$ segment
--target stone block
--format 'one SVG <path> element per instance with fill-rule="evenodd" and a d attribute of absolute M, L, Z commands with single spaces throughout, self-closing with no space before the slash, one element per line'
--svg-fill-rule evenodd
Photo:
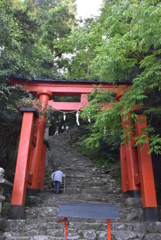
<path fill-rule="evenodd" d="M 123 231 L 119 231 L 115 232 L 112 231 L 111 234 L 111 238 L 115 240 L 131 240 L 129 239 L 133 240 L 131 239 L 136 240 L 142 240 L 145 235 L 144 233 L 134 232 L 130 231 L 130 232 Z"/>
<path fill-rule="evenodd" d="M 79 230 L 78 233 L 81 237 L 82 234 L 85 239 L 89 239 L 94 240 L 96 237 L 96 232 L 93 230 L 89 230 L 83 231 Z"/>
<path fill-rule="evenodd" d="M 148 233 L 161 233 L 161 222 L 153 222 L 149 223 L 148 222 L 144 223 L 146 230 Z"/>
<path fill-rule="evenodd" d="M 150 233 L 152 234 L 147 234 L 144 239 L 145 240 L 160 240 L 161 238 L 161 234 L 157 233 L 159 234 L 155 233 L 156 234 L 152 233 L 154 234 Z"/>
<path fill-rule="evenodd" d="M 10 220 L 6 220 L 5 223 L 5 231 L 7 232 L 11 232 L 20 233 L 18 234 L 24 233 L 25 224 L 25 220 L 14 220 L 8 219 Z"/>

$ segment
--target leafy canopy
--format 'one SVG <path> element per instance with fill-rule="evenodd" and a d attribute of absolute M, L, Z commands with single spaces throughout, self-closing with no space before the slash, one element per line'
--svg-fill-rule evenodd
<path fill-rule="evenodd" d="M 115 0 L 111 1 L 104 1 L 100 17 L 94 19 L 86 20 L 84 24 L 73 29 L 70 35 L 57 43 L 64 52 L 73 54 L 66 66 L 65 76 L 73 78 L 86 78 L 90 79 L 95 78 L 113 83 L 124 80 L 133 84 L 129 91 L 125 92 L 120 102 L 115 103 L 113 108 L 108 109 L 104 111 L 98 111 L 96 103 L 98 98 L 102 98 L 102 103 L 107 102 L 107 97 L 98 92 L 88 108 L 83 112 L 82 117 L 87 118 L 90 112 L 91 116 L 94 120 L 93 133 L 86 141 L 89 146 L 94 147 L 99 145 L 99 140 L 108 134 L 113 139 L 117 131 L 119 137 L 121 132 L 121 138 L 123 142 L 126 138 L 122 130 L 121 121 L 121 117 L 126 115 L 137 104 L 143 107 L 148 118 L 150 138 L 152 139 L 151 144 L 151 150 L 161 154 L 161 147 L 160 128 L 156 133 L 156 128 L 154 123 L 156 118 L 160 119 L 160 97 L 157 93 L 158 98 L 157 105 L 153 98 L 151 92 L 156 93 L 160 91 L 161 81 L 161 40 L 160 36 L 161 14 L 161 2 L 158 0 L 120 0 Z M 136 143 L 143 143 L 147 140 L 146 135 L 142 135 Z M 131 117 L 134 122 L 136 117 L 132 112 Z M 104 126 L 107 130 L 105 134 L 103 132 Z"/>
<path fill-rule="evenodd" d="M 0 146 L 1 156 L 0 160 L 1 166 L 7 164 L 8 161 L 13 160 L 13 163 L 16 158 L 17 145 L 19 138 L 22 117 L 17 108 L 18 102 L 26 101 L 27 102 L 32 102 L 31 96 L 28 92 L 24 92 L 19 86 L 11 87 L 7 85 L 8 76 L 12 74 L 20 76 L 35 77 L 51 77 L 56 78 L 62 75 L 57 71 L 58 65 L 58 60 L 55 54 L 60 51 L 58 49 L 54 50 L 52 46 L 55 38 L 64 36 L 70 32 L 71 27 L 75 22 L 75 5 L 73 0 L 57 1 L 40 1 L 36 2 L 29 0 L 1 0 L 0 3 L 0 127 Z"/>

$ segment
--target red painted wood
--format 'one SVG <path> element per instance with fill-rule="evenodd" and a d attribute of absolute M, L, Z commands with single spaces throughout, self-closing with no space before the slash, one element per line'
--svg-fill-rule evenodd
<path fill-rule="evenodd" d="M 32 175 L 32 180 L 33 178 L 33 172 L 31 172 L 32 168 L 31 170 L 33 156 L 33 152 L 36 145 L 36 137 L 34 139 L 35 141 L 33 142 L 33 134 L 32 137 L 32 143 L 30 149 L 29 157 L 28 164 L 28 170 Z M 32 183 L 33 182 L 30 183 L 27 182 L 27 189 Z"/>
<path fill-rule="evenodd" d="M 84 103 L 88 105 L 88 94 L 81 94 L 81 103 Z"/>
<path fill-rule="evenodd" d="M 39 180 L 39 190 L 42 191 L 44 186 L 44 182 L 45 170 L 46 154 L 46 148 L 47 150 L 46 144 L 43 144 L 43 147 L 41 161 L 40 165 Z"/>
<path fill-rule="evenodd" d="M 107 229 L 108 235 L 107 240 L 111 240 L 111 220 L 109 218 L 107 221 L 107 227 L 108 225 Z"/>
<path fill-rule="evenodd" d="M 120 87 L 123 86 L 124 86 L 124 91 L 132 85 L 130 84 L 124 85 L 119 83 L 115 85 L 114 84 L 104 83 L 101 84 L 97 82 L 95 84 L 91 83 L 83 82 L 85 83 L 80 83 L 76 81 L 74 82 L 58 82 L 36 81 L 32 81 L 21 79 L 14 77 L 10 77 L 9 82 L 10 85 L 14 85 L 19 84 L 23 86 L 23 89 L 28 90 L 29 90 L 31 94 L 36 95 L 37 95 L 37 92 L 43 89 L 45 91 L 49 91 L 55 96 L 81 96 L 81 94 L 87 94 L 92 92 L 96 86 L 100 88 L 101 89 L 105 89 L 110 91 L 114 91 L 119 89 L 119 93 L 120 91 Z"/>
<path fill-rule="evenodd" d="M 44 140 L 44 136 L 45 130 L 46 120 L 44 116 L 39 116 L 38 120 L 37 118 L 36 120 L 34 130 L 34 134 L 36 137 L 36 145 L 33 149 L 32 158 L 30 164 L 30 169 L 29 169 L 33 174 L 33 176 L 32 185 L 28 185 L 28 189 L 38 190 L 39 188 L 39 179 L 40 163 L 42 155 L 43 144 Z M 43 103 L 42 106 L 44 108 L 47 106 L 49 99 L 52 95 L 51 93 L 46 91 L 47 90 L 42 90 L 38 92 L 39 100 L 39 101 Z"/>
<path fill-rule="evenodd" d="M 76 111 L 80 110 L 84 107 L 88 106 L 88 103 L 78 102 L 53 102 L 51 99 L 48 103 L 48 105 L 52 107 L 54 109 L 60 111 Z"/>
<path fill-rule="evenodd" d="M 125 145 L 121 145 L 120 148 L 120 157 L 121 173 L 121 178 L 122 188 L 122 192 L 127 192 L 129 189 L 129 185 L 128 172 L 126 158 Z"/>
<path fill-rule="evenodd" d="M 139 174 L 135 174 L 135 185 L 139 185 L 140 183 L 140 175 Z"/>
<path fill-rule="evenodd" d="M 125 146 L 126 160 L 128 173 L 129 185 L 128 183 L 129 189 L 129 191 L 140 190 L 140 187 L 135 185 L 135 174 L 137 174 L 139 173 L 138 160 L 136 148 L 134 148 L 134 143 L 133 138 L 134 140 L 134 134 L 131 128 L 133 125 L 133 124 L 130 120 L 130 113 L 129 113 L 126 118 L 126 120 L 123 116 L 122 119 L 123 131 L 128 130 L 130 139 L 127 139 L 127 142 L 125 142 Z"/>
<path fill-rule="evenodd" d="M 67 240 L 67 231 L 69 223 L 68 218 L 65 218 L 60 221 L 61 224 L 64 223 L 64 240 Z"/>
<path fill-rule="evenodd" d="M 128 88 L 126 85 L 122 86 L 118 86 L 120 85 L 117 86 L 119 87 L 118 90 L 116 94 L 116 99 L 120 101 L 122 96 L 124 93 Z"/>
<path fill-rule="evenodd" d="M 30 172 L 28 172 L 27 177 L 27 183 L 31 185 L 32 184 L 32 180 L 33 174 Z"/>
<path fill-rule="evenodd" d="M 88 102 L 53 102 L 51 99 L 48 103 L 48 105 L 52 107 L 54 109 L 60 111 L 66 111 L 66 112 L 82 110 L 83 108 L 88 106 Z M 111 104 L 104 104 L 101 108 L 102 111 L 108 108 L 112 108 L 113 105 Z"/>
<path fill-rule="evenodd" d="M 49 91 L 45 89 L 41 90 L 40 89 L 37 93 L 38 98 L 39 96 L 39 102 L 41 102 L 42 106 L 42 108 L 46 108 L 48 104 L 49 98 L 53 97 L 52 96 L 52 93 Z"/>
<path fill-rule="evenodd" d="M 15 175 L 13 187 L 12 197 L 11 202 L 11 206 L 14 205 L 20 205 L 24 206 L 25 202 L 26 190 L 27 174 L 28 158 L 30 149 L 32 132 L 34 116 L 32 112 L 24 112 L 23 117 L 21 131 L 19 145 L 17 159 Z"/>
<path fill-rule="evenodd" d="M 33 179 L 33 173 L 31 171 L 31 167 L 33 155 L 33 151 L 36 145 L 36 139 L 37 139 L 35 134 L 34 134 L 35 120 L 36 122 L 35 118 L 33 122 L 32 132 L 31 139 L 32 139 L 31 144 L 29 155 L 28 159 L 29 157 L 28 164 L 28 173 L 29 171 L 32 176 Z M 32 180 L 30 183 L 27 181 L 27 188 L 32 184 Z"/>
<path fill-rule="evenodd" d="M 67 240 L 67 226 L 68 225 L 64 224 L 65 236 L 65 240 Z"/>
<path fill-rule="evenodd" d="M 108 109 L 106 108 L 111 108 L 115 105 L 113 104 L 108 104 L 110 103 L 106 104 L 102 104 L 101 109 L 101 111 Z"/>
<path fill-rule="evenodd" d="M 148 154 L 149 148 L 150 150 L 149 144 L 149 140 L 148 142 L 144 144 L 142 148 L 141 149 L 141 144 L 138 144 L 137 149 L 138 153 L 139 165 L 140 175 L 139 173 L 140 178 L 141 188 L 142 200 L 143 208 L 154 207 L 154 208 L 157 207 L 156 193 L 155 188 L 153 170 L 152 163 L 151 154 Z M 138 114 L 137 117 L 137 122 L 135 123 L 136 135 L 138 136 L 142 134 L 143 130 L 147 128 L 147 125 L 146 116 L 142 114 Z M 146 138 L 148 139 L 148 134 L 146 134 Z"/>

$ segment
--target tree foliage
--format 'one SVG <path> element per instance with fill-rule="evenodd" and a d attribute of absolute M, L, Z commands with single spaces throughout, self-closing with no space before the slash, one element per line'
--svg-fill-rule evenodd
<path fill-rule="evenodd" d="M 73 0 L 59 1 L 47 1 L 33 2 L 30 0 L 19 1 L 21 0 L 2 0 L 0 3 L 0 126 L 0 141 L 1 145 L 0 149 L 1 153 L 0 164 L 5 167 L 10 160 L 15 160 L 21 125 L 22 117 L 17 108 L 18 103 L 22 102 L 32 102 L 31 95 L 27 92 L 23 91 L 19 86 L 13 87 L 7 86 L 8 76 L 12 74 L 20 76 L 35 77 L 51 77 L 56 78 L 62 75 L 57 69 L 58 68 L 56 51 L 60 51 L 52 48 L 54 39 L 60 38 L 70 32 L 71 27 L 74 23 L 75 19 L 75 7 Z"/>
<path fill-rule="evenodd" d="M 121 129 L 121 117 L 126 115 L 138 103 L 147 115 L 149 125 L 148 129 L 151 137 L 151 151 L 155 151 L 156 154 L 161 153 L 161 140 L 160 135 L 161 129 L 155 126 L 156 119 L 160 120 L 160 101 L 161 67 L 161 42 L 160 38 L 161 10 L 161 4 L 159 0 L 131 0 L 127 1 L 114 0 L 112 1 L 105 1 L 99 18 L 88 20 L 81 26 L 74 28 L 70 36 L 63 40 L 60 46 L 67 46 L 66 49 L 73 54 L 70 63 L 67 67 L 68 70 L 66 76 L 81 78 L 86 78 L 90 79 L 95 78 L 112 83 L 120 81 L 132 82 L 132 87 L 127 91 L 123 95 L 120 102 L 113 101 L 113 107 L 104 111 L 99 111 L 97 103 L 101 97 L 103 103 L 107 102 L 107 94 L 97 93 L 87 109 L 82 114 L 83 118 L 88 117 L 89 113 L 94 120 L 93 132 L 86 142 L 89 146 L 94 147 L 99 145 L 99 140 L 105 136 L 110 135 L 112 140 L 117 135 L 123 142 L 126 137 Z M 137 143 L 144 143 L 147 139 L 142 135 Z M 136 117 L 132 112 L 131 117 L 134 122 Z M 153 96 L 157 92 L 157 104 Z M 106 133 L 102 130 L 106 127 Z"/>
<path fill-rule="evenodd" d="M 42 38 L 40 38 L 42 31 L 39 22 L 39 13 L 33 4 L 29 1 L 4 1 L 2 0 L 0 4 L 1 4 L 0 13 L 0 30 L 2 33 L 0 40 L 1 51 L 0 68 L 0 76 L 2 80 L 5 80 L 7 76 L 11 74 L 27 76 L 32 76 L 39 75 L 41 76 L 46 73 L 47 69 L 43 68 L 43 64 L 45 61 L 49 63 L 52 61 L 52 56 L 50 52 L 45 45 L 42 45 Z"/>

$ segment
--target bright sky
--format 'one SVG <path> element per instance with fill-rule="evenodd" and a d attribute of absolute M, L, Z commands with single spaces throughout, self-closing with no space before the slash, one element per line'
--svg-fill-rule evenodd
<path fill-rule="evenodd" d="M 93 15 L 98 16 L 99 14 L 99 8 L 101 7 L 102 1 L 103 0 L 76 0 L 77 6 L 77 17 L 80 18 L 78 17 L 87 18 L 91 16 L 89 15 Z"/>

